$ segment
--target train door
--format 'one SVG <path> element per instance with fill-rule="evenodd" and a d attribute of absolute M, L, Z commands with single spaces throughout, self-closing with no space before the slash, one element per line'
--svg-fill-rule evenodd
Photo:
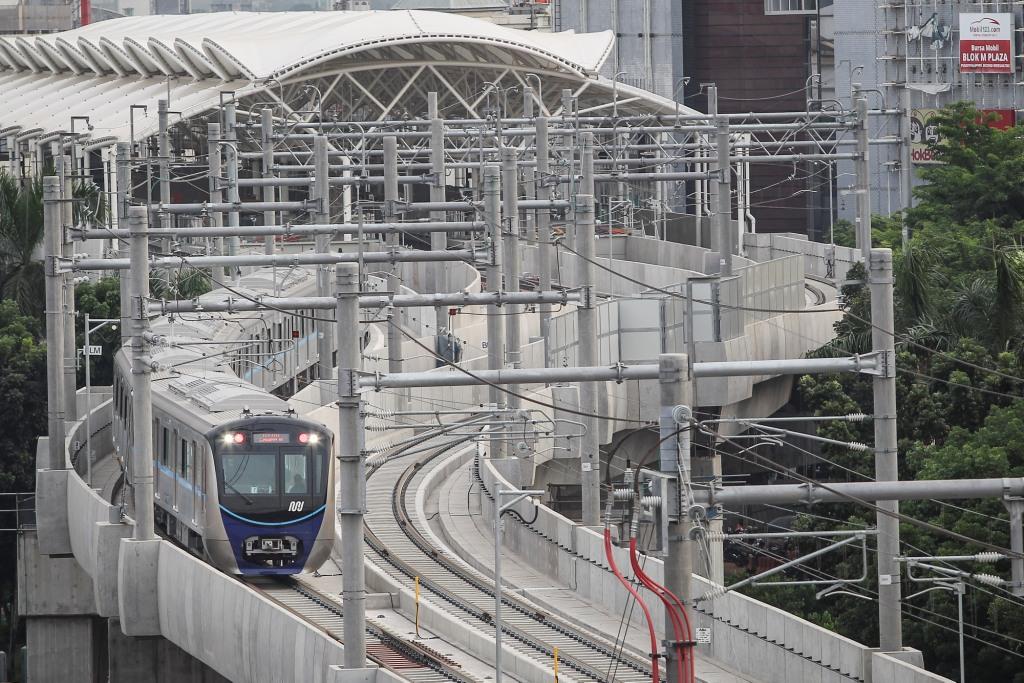
<path fill-rule="evenodd" d="M 185 443 L 187 456 L 186 459 L 186 477 L 190 483 L 191 493 L 191 520 L 194 525 L 198 524 L 198 517 L 197 512 L 199 500 L 198 499 L 198 479 L 196 465 L 196 442 L 191 440 Z"/>
<path fill-rule="evenodd" d="M 179 454 L 179 443 L 178 430 L 174 429 L 172 433 L 171 444 L 171 450 L 172 452 L 170 465 L 172 473 L 172 505 L 174 510 L 178 512 L 179 506 L 179 492 L 180 484 L 179 477 L 181 452 Z"/>

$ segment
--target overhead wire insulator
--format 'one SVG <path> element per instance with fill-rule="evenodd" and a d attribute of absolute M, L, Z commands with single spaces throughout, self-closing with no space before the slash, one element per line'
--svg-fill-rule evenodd
<path fill-rule="evenodd" d="M 1006 581 L 1002 578 L 994 575 L 982 573 L 972 574 L 972 578 L 978 582 L 989 586 L 998 587 L 1005 585 Z"/>
<path fill-rule="evenodd" d="M 861 422 L 867 420 L 870 416 L 864 413 L 853 413 L 845 416 L 845 420 L 849 422 Z"/>
<path fill-rule="evenodd" d="M 974 558 L 977 562 L 993 563 L 1005 558 L 1006 556 L 1001 553 L 993 551 L 984 551 L 975 555 Z"/>

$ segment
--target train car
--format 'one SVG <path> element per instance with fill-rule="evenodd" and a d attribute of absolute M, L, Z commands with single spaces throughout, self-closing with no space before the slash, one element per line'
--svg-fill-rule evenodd
<path fill-rule="evenodd" d="M 334 498 L 333 435 L 324 425 L 298 417 L 286 401 L 239 376 L 238 370 L 253 357 L 265 367 L 289 351 L 275 351 L 270 342 L 288 335 L 275 336 L 285 325 L 260 320 L 266 339 L 249 332 L 259 315 L 249 314 L 240 326 L 236 315 L 200 314 L 180 318 L 154 318 L 152 328 L 163 337 L 149 352 L 158 369 L 153 372 L 153 457 L 155 521 L 162 533 L 224 571 L 239 575 L 282 575 L 316 570 L 329 556 L 334 539 Z M 131 358 L 124 348 L 115 358 L 114 389 L 114 434 L 116 455 L 127 465 L 127 482 L 132 480 L 129 449 L 131 433 Z M 258 275 L 235 290 L 252 297 L 267 294 Z M 238 295 L 219 289 L 200 300 Z M 308 278 L 296 277 L 297 290 L 307 286 Z"/>

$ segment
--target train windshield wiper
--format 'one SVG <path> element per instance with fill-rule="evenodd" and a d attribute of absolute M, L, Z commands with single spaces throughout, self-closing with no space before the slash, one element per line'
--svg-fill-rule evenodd
<path fill-rule="evenodd" d="M 253 500 L 237 489 L 231 484 L 225 481 L 225 486 L 233 492 L 241 497 L 245 500 L 247 504 L 251 505 L 255 504 Z"/>

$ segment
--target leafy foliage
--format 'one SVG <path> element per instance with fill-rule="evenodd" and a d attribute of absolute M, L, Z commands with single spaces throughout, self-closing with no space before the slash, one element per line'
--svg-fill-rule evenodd
<path fill-rule="evenodd" d="M 901 480 L 1024 476 L 1024 359 L 1024 257 L 1020 251 L 1024 234 L 1024 128 L 996 131 L 967 103 L 949 107 L 938 118 L 942 139 L 935 147 L 936 157 L 944 162 L 921 170 L 928 184 L 916 190 L 919 204 L 904 217 L 911 239 L 903 244 L 904 218 L 873 219 L 873 244 L 894 248 L 897 361 L 898 426 Z M 972 681 L 1024 683 L 1024 619 L 1020 601 L 970 581 L 965 602 L 967 629 L 967 678 Z M 933 591 L 904 603 L 905 642 L 924 651 L 926 665 L 944 675 L 957 678 L 956 617 L 956 598 L 951 592 Z M 761 587 L 755 595 L 868 644 L 877 639 L 877 606 L 874 602 L 841 595 L 814 600 L 814 589 L 799 587 Z M 902 503 L 901 512 L 977 539 L 1009 548 L 1009 526 L 1001 500 Z M 804 376 L 798 381 L 793 400 L 799 410 L 821 416 L 873 411 L 871 378 L 846 374 L 834 377 Z M 836 340 L 814 353 L 823 357 L 871 350 L 870 298 L 865 286 L 853 283 L 842 290 L 847 312 L 835 326 Z M 833 463 L 822 473 L 830 480 L 857 480 L 874 476 L 874 456 L 827 444 L 819 453 Z M 903 523 L 901 533 L 906 553 L 956 555 L 977 553 L 980 549 Z M 850 504 L 815 510 L 817 516 L 801 517 L 802 528 L 829 529 L 874 525 L 874 514 Z M 872 423 L 823 422 L 817 433 L 842 441 L 873 442 Z M 822 557 L 814 568 L 835 576 L 856 576 L 860 571 L 851 555 Z M 852 241 L 852 226 L 837 224 L 836 239 Z M 870 571 L 863 592 L 877 591 L 876 579 Z M 865 281 L 864 269 L 853 269 L 848 277 L 853 281 Z M 992 566 L 965 564 L 964 570 L 993 572 Z M 1009 577 L 1009 566 L 996 564 L 995 572 Z M 922 588 L 905 582 L 904 596 Z"/>

